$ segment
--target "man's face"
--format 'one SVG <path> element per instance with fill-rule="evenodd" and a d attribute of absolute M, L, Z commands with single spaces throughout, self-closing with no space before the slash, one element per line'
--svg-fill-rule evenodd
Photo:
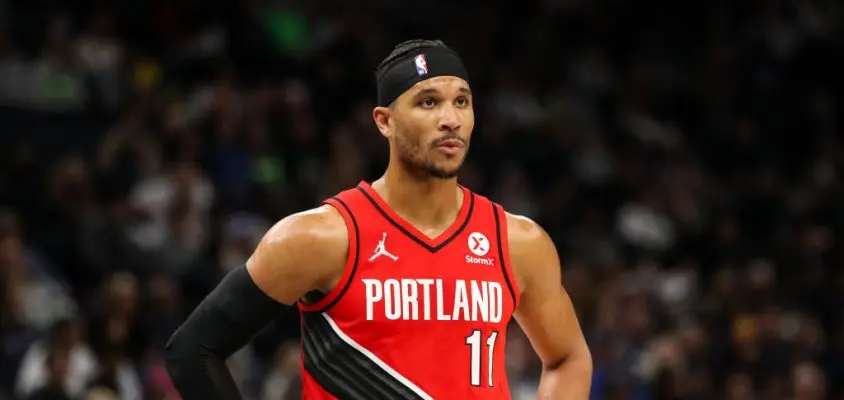
<path fill-rule="evenodd" d="M 399 158 L 403 165 L 432 177 L 447 179 L 456 177 L 466 157 L 474 124 L 474 115 L 471 91 L 467 82 L 460 78 L 448 76 L 439 76 L 419 82 L 397 98 L 393 105 L 388 108 L 379 107 L 375 109 L 374 116 L 380 131 L 389 139 L 391 146 L 391 155 Z"/>

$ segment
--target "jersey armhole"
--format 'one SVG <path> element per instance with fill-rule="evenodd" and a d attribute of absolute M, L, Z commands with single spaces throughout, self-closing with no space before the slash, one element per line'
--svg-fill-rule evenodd
<path fill-rule="evenodd" d="M 502 272 L 514 303 L 514 311 L 518 308 L 520 296 L 518 285 L 512 270 L 511 264 L 506 214 L 500 205 L 493 203 L 494 218 L 496 227 L 496 231 L 498 246 L 499 259 L 501 260 Z"/>
<path fill-rule="evenodd" d="M 357 222 L 347 205 L 337 197 L 333 197 L 322 202 L 331 206 L 337 210 L 343 218 L 348 232 L 349 242 L 349 251 L 343 273 L 339 281 L 335 287 L 321 299 L 313 303 L 305 303 L 300 299 L 297 303 L 300 310 L 308 312 L 315 312 L 319 313 L 327 311 L 337 303 L 348 289 L 351 283 L 357 268 L 359 253 L 359 231 Z"/>

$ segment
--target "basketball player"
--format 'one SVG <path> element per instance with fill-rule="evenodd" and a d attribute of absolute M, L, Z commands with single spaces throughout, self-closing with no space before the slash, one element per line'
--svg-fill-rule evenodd
<path fill-rule="evenodd" d="M 289 216 L 270 229 L 244 267 L 231 272 L 174 334 L 167 346 L 167 368 L 184 399 L 232 399 L 241 398 L 223 360 L 245 344 L 288 304 L 301 309 L 303 397 L 307 399 L 392 400 L 399 399 L 510 399 L 504 359 L 507 324 L 514 317 L 528 337 L 544 366 L 538 391 L 541 399 L 588 399 L 591 379 L 591 358 L 569 298 L 562 286 L 559 260 L 554 245 L 545 232 L 530 219 L 506 213 L 501 206 L 457 184 L 457 174 L 466 156 L 474 124 L 473 99 L 468 76 L 458 55 L 439 41 L 416 40 L 399 44 L 377 69 L 378 105 L 373 111 L 374 123 L 390 145 L 390 161 L 385 174 L 372 184 L 364 182 L 327 200 L 320 207 Z"/>

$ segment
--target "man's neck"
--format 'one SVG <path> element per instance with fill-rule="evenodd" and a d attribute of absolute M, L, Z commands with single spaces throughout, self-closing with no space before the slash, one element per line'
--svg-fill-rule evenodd
<path fill-rule="evenodd" d="M 372 184 L 373 189 L 389 204 L 392 209 L 410 223 L 422 225 L 426 227 L 443 226 L 448 226 L 456 219 L 463 201 L 463 192 L 457 188 L 457 178 L 447 179 L 416 176 L 402 168 L 390 166 L 383 176 Z"/>

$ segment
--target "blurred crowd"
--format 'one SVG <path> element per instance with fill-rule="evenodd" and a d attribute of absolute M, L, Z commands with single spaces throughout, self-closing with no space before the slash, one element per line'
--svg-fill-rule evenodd
<path fill-rule="evenodd" d="M 173 330 L 228 270 L 243 263 L 264 231 L 277 220 L 362 180 L 375 180 L 386 166 L 386 145 L 371 122 L 374 68 L 397 42 L 415 37 L 442 38 L 465 57 L 476 96 L 477 127 L 461 182 L 545 226 L 563 257 L 563 280 L 575 304 L 594 357 L 593 399 L 843 399 L 844 395 L 844 138 L 842 93 L 844 4 L 833 0 L 707 1 L 536 0 L 515 2 L 371 0 L 367 2 L 267 0 L 165 0 L 106 2 L 0 0 L 0 399 L 179 399 L 162 365 L 162 347 Z M 298 398 L 298 313 L 292 308 L 228 361 L 238 383 L 251 400 Z M 515 400 L 532 399 L 542 368 L 516 325 L 508 335 L 508 367 Z"/>

